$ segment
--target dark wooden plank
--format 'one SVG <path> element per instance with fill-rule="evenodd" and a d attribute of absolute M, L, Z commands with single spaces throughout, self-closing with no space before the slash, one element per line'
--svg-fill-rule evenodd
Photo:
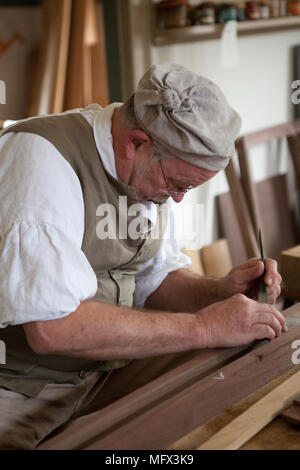
<path fill-rule="evenodd" d="M 214 355 L 217 351 L 200 351 L 206 355 L 212 354 L 205 365 L 198 357 L 168 373 L 102 410 L 75 422 L 65 430 L 38 447 L 40 450 L 89 448 L 88 441 L 95 448 L 142 448 L 154 448 L 152 432 L 155 423 L 162 449 L 198 425 L 199 418 L 204 423 L 211 413 L 219 413 L 229 403 L 221 398 L 220 402 L 215 403 L 216 408 L 212 410 L 213 403 L 206 409 L 205 400 L 211 400 L 215 395 L 216 391 L 221 394 L 226 380 L 214 379 L 218 374 L 213 366 L 208 378 L 201 379 L 208 376 L 209 370 L 208 363 L 216 365 L 218 361 Z M 286 368 L 286 348 L 290 349 L 291 333 L 299 337 L 300 331 L 292 330 L 272 342 L 264 344 L 267 348 L 256 356 L 255 350 L 247 354 L 231 363 L 232 366 L 242 359 L 247 358 L 244 373 L 238 366 L 238 373 L 228 381 L 225 388 L 229 386 L 225 397 L 229 402 L 238 400 L 240 385 L 244 386 L 242 393 L 252 393 L 244 390 L 246 381 L 258 388 L 261 380 L 264 384 L 271 379 L 273 374 L 280 374 L 281 367 Z M 300 304 L 287 309 L 284 313 L 287 317 L 300 315 Z M 276 363 L 276 368 L 272 371 L 260 371 L 262 363 L 271 369 Z M 136 429 L 144 430 L 135 442 Z M 257 370 L 258 380 L 251 378 L 251 374 L 255 376 Z M 224 383 L 220 390 L 212 387 L 219 387 L 218 383 Z M 193 404 L 196 400 L 195 407 L 196 417 L 193 413 Z M 165 415 L 160 423 L 159 414 Z M 197 410 L 198 406 L 202 407 L 199 414 Z M 230 366 L 224 366 L 223 373 Z M 256 352 L 263 347 L 258 345 Z M 247 371 L 250 366 L 250 377 Z M 219 350 L 222 355 L 225 351 Z M 159 447 L 156 441 L 155 448 Z M 101 440 L 95 444 L 96 439 Z"/>
<path fill-rule="evenodd" d="M 216 379 L 220 373 L 215 373 L 175 395 L 108 433 L 100 435 L 91 442 L 83 445 L 82 449 L 166 449 L 170 444 L 234 404 L 280 374 L 294 366 L 291 360 L 291 343 L 300 337 L 300 327 L 296 327 L 278 338 L 250 352 L 241 358 L 222 368 L 224 380 Z"/>
<path fill-rule="evenodd" d="M 244 136 L 243 137 L 245 141 L 246 146 L 249 147 L 263 143 L 268 142 L 272 140 L 284 138 L 290 135 L 294 135 L 295 130 L 293 121 L 281 124 L 269 128 L 261 129 L 262 130 L 252 132 Z"/>
<path fill-rule="evenodd" d="M 227 193 L 221 194 L 216 197 L 219 224 L 220 228 L 220 236 L 227 240 L 232 261 L 233 266 L 236 266 L 245 262 L 248 258 L 245 247 L 243 239 L 241 234 L 240 227 L 234 207 L 231 193 Z"/>
<path fill-rule="evenodd" d="M 264 180 L 256 184 L 257 201 L 259 205 L 260 211 L 263 216 L 261 219 L 261 225 L 263 237 L 265 254 L 268 257 L 275 259 L 279 262 L 281 251 L 296 245 L 300 240 L 295 214 L 289 195 L 289 183 L 287 174 L 282 174 Z"/>
<path fill-rule="evenodd" d="M 221 234 L 227 239 L 229 246 L 233 264 L 236 265 L 254 256 L 259 256 L 259 251 L 258 246 L 245 196 L 240 179 L 231 160 L 225 171 L 230 190 L 230 197 L 228 198 L 222 194 L 217 197 L 221 230 Z"/>
<path fill-rule="evenodd" d="M 280 416 L 286 420 L 291 424 L 300 426 L 300 406 L 298 406 L 292 405 L 283 412 Z"/>
<path fill-rule="evenodd" d="M 247 144 L 247 139 L 243 137 L 237 140 L 236 146 L 238 154 L 239 164 L 241 175 L 241 179 L 244 192 L 250 214 L 251 219 L 254 232 L 257 235 L 261 226 L 261 213 L 260 213 L 255 184 L 252 174 L 250 163 L 250 156 Z"/>
<path fill-rule="evenodd" d="M 193 359 L 177 367 L 173 370 L 156 379 L 107 407 L 73 423 L 67 427 L 67 429 L 39 446 L 39 450 L 56 449 L 74 449 L 82 443 L 83 435 L 86 440 L 92 439 L 95 435 L 108 430 L 113 426 L 125 420 L 136 413 L 140 413 L 152 407 L 157 402 L 179 391 L 187 385 L 201 379 L 240 355 L 247 352 L 251 346 L 247 345 L 239 348 L 224 348 L 199 351 L 199 355 Z"/>
<path fill-rule="evenodd" d="M 298 136 L 300 128 L 299 120 L 291 122 L 269 128 L 240 137 L 237 141 L 236 146 L 238 154 L 242 183 L 246 198 L 255 234 L 257 234 L 260 227 L 263 228 L 265 250 L 268 245 L 268 256 L 279 260 L 281 250 L 288 248 L 298 243 L 300 239 L 299 232 L 296 221 L 296 215 L 294 205 L 291 198 L 291 186 L 287 175 L 280 175 L 276 177 L 267 179 L 263 182 L 256 184 L 252 175 L 250 161 L 250 151 L 252 147 L 258 144 L 280 139 L 286 138 L 288 143 L 298 182 L 300 167 L 299 160 L 300 156 L 299 151 L 300 150 Z"/>

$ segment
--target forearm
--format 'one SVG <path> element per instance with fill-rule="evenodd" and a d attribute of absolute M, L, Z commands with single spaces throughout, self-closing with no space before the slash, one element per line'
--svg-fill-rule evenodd
<path fill-rule="evenodd" d="M 64 318 L 45 322 L 37 322 L 25 325 L 24 327 L 29 344 L 35 351 L 41 354 L 54 354 L 98 360 L 132 359 L 191 350 L 205 347 L 205 335 L 201 328 L 200 319 L 194 314 L 155 312 L 125 308 L 93 301 L 86 301 L 81 304 L 76 311 Z"/>
<path fill-rule="evenodd" d="M 225 298 L 219 295 L 219 279 L 198 275 L 186 269 L 180 269 L 170 273 L 156 291 L 149 296 L 145 304 L 146 308 L 172 311 L 173 312 L 194 312 Z"/>

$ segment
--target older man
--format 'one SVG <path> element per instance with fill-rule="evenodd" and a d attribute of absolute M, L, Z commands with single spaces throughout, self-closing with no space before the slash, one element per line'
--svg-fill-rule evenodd
<path fill-rule="evenodd" d="M 196 276 L 187 270 L 188 263 L 175 244 L 164 235 L 172 217 L 170 199 L 180 203 L 188 189 L 202 184 L 226 167 L 234 152 L 234 142 L 240 130 L 240 118 L 214 83 L 175 64 L 161 64 L 150 68 L 141 80 L 134 95 L 124 105 L 114 104 L 102 109 L 97 105 L 56 115 L 25 120 L 5 129 L 0 140 L 1 269 L 0 282 L 1 307 L 0 320 L 0 337 L 7 346 L 7 363 L 0 368 L 0 449 L 32 449 L 52 431 L 71 419 L 104 406 L 173 367 L 200 349 L 241 345 L 263 338 L 273 339 L 287 329 L 284 319 L 273 303 L 280 292 L 280 278 L 274 261 L 266 260 L 265 282 L 269 285 L 269 305 L 255 302 L 255 283 L 264 273 L 264 264 L 256 258 L 235 268 L 222 280 Z M 107 237 L 98 227 L 98 217 L 112 207 L 108 223 L 115 217 L 117 224 Z M 140 211 L 138 228 L 132 232 L 133 206 Z M 124 211 L 124 197 L 129 210 Z"/>

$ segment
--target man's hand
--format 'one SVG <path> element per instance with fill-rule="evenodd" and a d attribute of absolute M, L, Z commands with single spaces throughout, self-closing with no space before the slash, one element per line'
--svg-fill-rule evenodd
<path fill-rule="evenodd" d="M 267 339 L 271 340 L 280 335 L 282 331 L 287 331 L 285 319 L 281 313 L 272 305 L 256 302 L 241 294 L 236 294 L 228 299 L 214 304 L 198 312 L 198 316 L 202 333 L 204 332 L 205 342 L 205 347 L 209 348 L 224 347 L 233 347 L 251 343 L 255 340 L 262 339 Z"/>
<path fill-rule="evenodd" d="M 265 266 L 259 258 L 252 258 L 246 262 L 232 269 L 229 274 L 220 280 L 219 287 L 219 294 L 221 298 L 227 298 L 236 294 L 241 293 L 254 300 L 257 300 L 258 296 L 258 290 L 260 281 L 265 269 L 264 281 L 268 288 L 268 303 L 274 304 L 281 291 L 280 284 L 282 279 L 277 270 L 277 262 L 274 260 L 269 258 L 265 259 Z"/>

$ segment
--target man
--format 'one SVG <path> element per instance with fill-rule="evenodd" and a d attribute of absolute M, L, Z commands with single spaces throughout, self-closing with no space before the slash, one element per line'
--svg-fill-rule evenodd
<path fill-rule="evenodd" d="M 263 263 L 255 258 L 235 268 L 222 280 L 196 276 L 187 270 L 187 260 L 165 235 L 172 216 L 169 200 L 180 202 L 188 189 L 201 185 L 225 167 L 234 152 L 234 143 L 240 128 L 240 118 L 214 83 L 175 64 L 161 64 L 150 68 L 141 80 L 133 97 L 124 105 L 115 104 L 103 109 L 96 105 L 54 116 L 47 116 L 23 121 L 5 130 L 0 138 L 1 270 L 0 292 L 1 298 L 0 337 L 7 345 L 7 363 L 0 368 L 0 449 L 32 449 L 54 430 L 71 419 L 103 407 L 203 349 L 247 344 L 257 339 L 273 339 L 287 329 L 284 318 L 273 304 L 280 292 L 281 279 L 274 260 L 266 260 L 265 282 L 269 285 L 269 305 L 255 302 L 255 283 L 264 273 Z M 116 236 L 106 237 L 97 220 L 110 208 L 108 233 Z M 134 221 L 132 207 L 139 208 L 141 216 L 135 230 L 131 230 Z M 129 211 L 123 209 L 124 197 Z"/>

